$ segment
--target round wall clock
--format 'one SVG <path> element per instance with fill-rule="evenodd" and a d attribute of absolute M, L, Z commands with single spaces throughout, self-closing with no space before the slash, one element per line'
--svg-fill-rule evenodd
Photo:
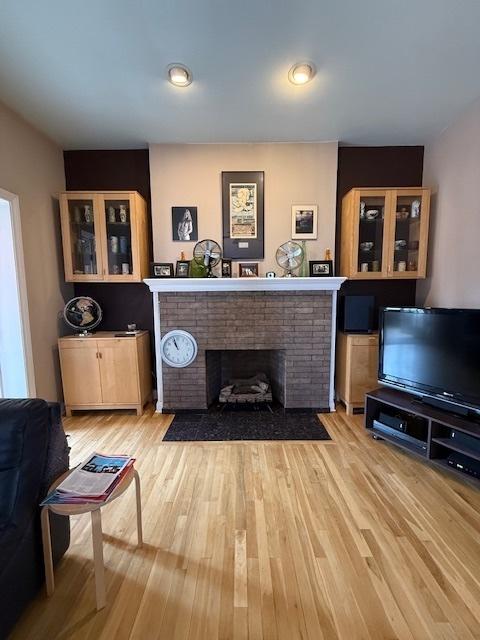
<path fill-rule="evenodd" d="M 195 359 L 197 355 L 198 349 L 197 343 L 194 337 L 189 333 L 183 330 L 177 329 L 169 332 L 164 335 L 160 344 L 160 351 L 163 361 L 170 366 L 180 368 L 190 365 Z"/>

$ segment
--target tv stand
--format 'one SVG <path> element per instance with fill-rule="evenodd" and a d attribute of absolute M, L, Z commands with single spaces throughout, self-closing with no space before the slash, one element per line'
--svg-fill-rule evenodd
<path fill-rule="evenodd" d="M 449 470 L 478 487 L 480 486 L 480 424 L 466 417 L 455 415 L 447 410 L 435 407 L 420 400 L 417 396 L 385 387 L 365 394 L 365 427 L 371 431 L 374 438 L 387 441 L 422 458 L 426 461 L 438 467 Z M 401 432 L 391 427 L 396 422 L 402 427 Z"/>

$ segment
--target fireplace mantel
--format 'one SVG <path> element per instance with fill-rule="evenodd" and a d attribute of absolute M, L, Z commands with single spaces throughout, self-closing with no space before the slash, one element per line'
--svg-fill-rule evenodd
<path fill-rule="evenodd" d="M 246 292 L 257 291 L 338 291 L 346 277 L 306 277 L 278 278 L 252 277 L 250 278 L 152 278 L 143 280 L 151 292 L 164 293 L 194 293 L 199 292 L 242 291 Z"/>
<path fill-rule="evenodd" d="M 174 385 L 175 391 L 182 388 L 180 378 L 172 383 L 172 377 L 177 376 L 198 375 L 199 371 L 195 370 L 195 363 L 191 366 L 192 370 L 168 371 L 164 375 L 160 347 L 163 330 L 174 327 L 184 328 L 194 333 L 205 332 L 204 321 L 197 323 L 195 316 L 204 305 L 198 306 L 199 296 L 205 295 L 212 305 L 237 305 L 235 293 L 242 297 L 249 296 L 260 301 L 263 296 L 267 296 L 270 303 L 275 303 L 275 299 L 286 300 L 291 296 L 295 296 L 295 313 L 302 314 L 293 324 L 294 328 L 303 321 L 315 326 L 316 322 L 313 318 L 314 306 L 323 304 L 321 299 L 328 295 L 328 355 L 318 355 L 321 361 L 324 357 L 329 364 L 327 373 L 328 405 L 329 411 L 335 411 L 334 392 L 334 378 L 337 292 L 346 278 L 340 277 L 327 277 L 253 278 L 153 278 L 143 280 L 152 293 L 153 299 L 155 342 L 157 373 L 157 411 L 162 412 L 164 408 L 164 377 L 169 385 Z M 292 342 L 293 347 L 300 347 L 302 342 L 306 360 L 313 361 L 315 357 L 309 353 L 310 345 L 304 341 L 309 339 L 298 336 Z M 205 349 L 209 349 L 206 339 L 202 335 L 199 351 L 205 360 Z M 269 312 L 274 318 L 278 315 L 270 305 L 262 306 L 262 313 Z M 267 334 L 274 338 L 284 328 L 282 322 L 278 333 L 272 327 L 270 332 L 263 331 L 263 337 Z M 236 317 L 232 324 L 232 334 L 239 332 Z M 297 305 L 303 305 L 306 314 L 296 309 Z M 318 292 L 318 301 L 310 303 L 307 297 L 316 298 Z M 257 345 L 252 348 L 271 348 L 264 345 Z M 310 375 L 315 375 L 317 370 L 313 366 Z M 214 295 L 223 291 L 226 297 Z M 319 320 L 317 324 L 322 325 L 325 320 Z M 280 302 L 281 307 L 290 307 Z M 177 304 L 180 295 L 182 303 Z M 232 313 L 239 313 L 237 307 Z M 318 331 L 322 331 L 322 326 L 318 326 Z M 299 370 L 303 363 L 298 363 Z M 323 349 L 316 354 L 324 353 Z M 177 314 L 183 314 L 181 318 Z"/>

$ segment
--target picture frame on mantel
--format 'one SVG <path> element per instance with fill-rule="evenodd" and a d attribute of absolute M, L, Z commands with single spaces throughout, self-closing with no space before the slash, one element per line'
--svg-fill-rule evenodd
<path fill-rule="evenodd" d="M 264 259 L 264 171 L 233 171 L 227 172 L 223 171 L 222 176 L 222 212 L 223 234 L 223 257 L 227 259 Z"/>

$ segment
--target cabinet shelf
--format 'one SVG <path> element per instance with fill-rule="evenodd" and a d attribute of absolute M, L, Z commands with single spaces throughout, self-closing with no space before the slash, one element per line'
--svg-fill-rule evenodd
<path fill-rule="evenodd" d="M 456 444 L 452 438 L 438 438 L 434 437 L 436 438 L 432 438 L 432 442 L 433 442 L 451 450 L 465 455 L 478 461 L 480 461 L 480 452 L 477 452 L 467 447 L 460 445 Z"/>

